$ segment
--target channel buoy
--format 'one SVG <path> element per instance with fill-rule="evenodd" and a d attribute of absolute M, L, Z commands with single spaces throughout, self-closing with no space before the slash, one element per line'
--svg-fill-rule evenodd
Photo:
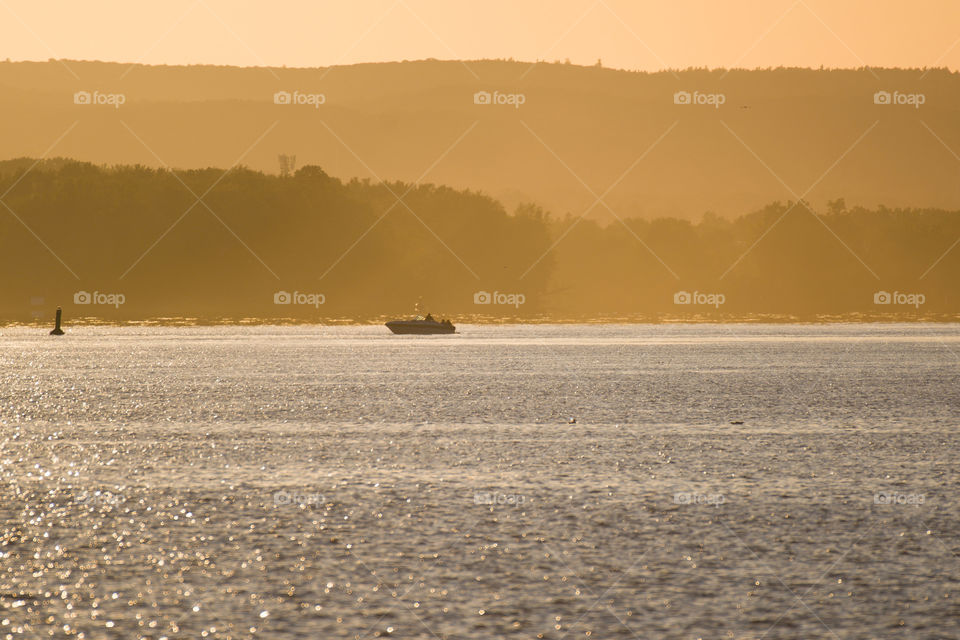
<path fill-rule="evenodd" d="M 55 328 L 50 331 L 50 335 L 60 336 L 64 335 L 64 331 L 61 329 L 62 309 L 58 306 L 56 312 Z"/>

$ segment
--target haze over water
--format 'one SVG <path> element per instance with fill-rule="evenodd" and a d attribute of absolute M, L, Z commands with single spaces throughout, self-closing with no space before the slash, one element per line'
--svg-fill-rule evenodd
<path fill-rule="evenodd" d="M 956 633 L 960 515 L 955 498 L 960 328 L 957 324 L 847 325 L 708 325 L 462 326 L 455 336 L 401 337 L 377 327 L 76 328 L 55 344 L 35 328 L 4 328 L 0 345 L 0 637 L 125 637 L 674 638 L 953 637 Z"/>

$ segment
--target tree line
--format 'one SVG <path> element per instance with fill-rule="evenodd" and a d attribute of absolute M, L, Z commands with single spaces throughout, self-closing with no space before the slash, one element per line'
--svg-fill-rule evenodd
<path fill-rule="evenodd" d="M 509 210 L 485 194 L 435 185 L 336 179 L 312 165 L 284 178 L 243 168 L 173 171 L 137 166 L 102 166 L 62 159 L 39 162 L 21 159 L 0 164 L 0 257 L 5 275 L 0 286 L 0 319 L 7 322 L 47 319 L 58 304 L 69 318 L 85 317 L 107 321 L 155 318 L 343 320 L 366 320 L 413 312 L 414 306 L 459 318 L 592 319 L 604 318 L 679 319 L 858 317 L 955 318 L 960 310 L 960 248 L 960 211 L 850 207 L 840 198 L 820 212 L 804 202 L 780 202 L 732 219 L 706 214 L 700 220 L 617 218 L 602 220 L 555 216 L 530 203 Z"/>

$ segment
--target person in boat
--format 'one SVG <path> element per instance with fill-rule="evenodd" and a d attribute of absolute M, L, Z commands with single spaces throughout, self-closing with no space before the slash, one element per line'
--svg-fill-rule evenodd
<path fill-rule="evenodd" d="M 425 320 L 428 322 L 435 322 L 435 321 L 431 314 L 429 312 L 425 318 Z"/>

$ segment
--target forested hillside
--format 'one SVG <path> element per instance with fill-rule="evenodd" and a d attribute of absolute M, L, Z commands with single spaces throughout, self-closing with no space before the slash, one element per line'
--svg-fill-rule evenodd
<path fill-rule="evenodd" d="M 460 189 L 481 190 L 509 206 L 532 201 L 558 214 L 580 215 L 600 197 L 621 217 L 698 219 L 707 210 L 730 218 L 774 202 L 802 196 L 819 208 L 840 197 L 857 206 L 960 208 L 960 75 L 943 69 L 775 70 L 692 70 L 639 73 L 573 65 L 500 61 L 417 61 L 309 69 L 152 66 L 91 62 L 0 62 L 0 159 L 47 154 L 100 163 L 195 169 L 243 163 L 255 170 L 277 173 L 279 154 L 296 155 L 299 165 L 318 165 L 333 177 L 412 182 L 427 172 L 426 180 Z M 612 220 L 604 205 L 597 205 L 587 217 Z M 75 104 L 77 92 L 89 93 L 92 102 Z M 491 103 L 477 104 L 475 94 L 490 93 Z M 877 104 L 880 91 L 891 95 L 891 104 Z"/>
<path fill-rule="evenodd" d="M 696 222 L 677 219 L 628 219 L 607 225 L 584 219 L 552 216 L 532 204 L 509 211 L 487 195 L 428 184 L 336 179 L 310 165 L 285 178 L 242 168 L 169 171 L 137 166 L 103 167 L 61 159 L 38 162 L 23 159 L 0 163 L 0 265 L 5 275 L 0 286 L 0 318 L 8 322 L 46 316 L 60 303 L 68 316 L 113 320 L 167 317 L 230 318 L 363 319 L 410 312 L 419 300 L 426 309 L 462 317 L 576 318 L 639 315 L 650 318 L 722 318 L 728 316 L 864 314 L 912 317 L 960 312 L 960 212 L 931 209 L 862 209 L 837 200 L 819 211 L 804 203 L 779 202 L 731 220 L 708 214 Z"/>

